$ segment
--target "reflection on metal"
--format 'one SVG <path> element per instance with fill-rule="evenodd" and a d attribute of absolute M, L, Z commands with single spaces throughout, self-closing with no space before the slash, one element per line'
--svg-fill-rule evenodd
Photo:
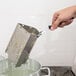
<path fill-rule="evenodd" d="M 16 66 L 20 66 L 21 64 L 25 63 L 29 56 L 29 54 L 36 40 L 41 34 L 41 32 L 39 32 L 36 28 L 29 26 L 19 23 L 18 23 L 16 28 L 9 43 L 7 48 L 6 51 L 8 54 L 8 59 L 16 64 Z"/>

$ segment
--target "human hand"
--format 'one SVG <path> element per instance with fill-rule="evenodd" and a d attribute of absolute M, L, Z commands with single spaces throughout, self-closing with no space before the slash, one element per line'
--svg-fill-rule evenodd
<path fill-rule="evenodd" d="M 73 7 L 69 7 L 61 10 L 57 12 L 53 15 L 52 23 L 51 30 L 54 30 L 58 27 L 63 27 L 72 23 L 74 18 L 76 17 L 76 6 L 71 6 Z"/>

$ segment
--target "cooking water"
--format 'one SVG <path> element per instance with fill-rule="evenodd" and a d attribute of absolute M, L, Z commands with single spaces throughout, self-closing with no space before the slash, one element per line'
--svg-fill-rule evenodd
<path fill-rule="evenodd" d="M 19 69 L 15 70 L 12 70 L 14 71 L 10 70 L 3 73 L 2 74 L 1 76 L 28 76 L 33 73 L 34 73 L 34 71 L 30 69 L 26 70 Z"/>

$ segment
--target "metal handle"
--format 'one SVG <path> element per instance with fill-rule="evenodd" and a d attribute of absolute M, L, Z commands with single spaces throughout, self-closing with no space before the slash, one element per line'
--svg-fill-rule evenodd
<path fill-rule="evenodd" d="M 50 30 L 51 26 L 51 25 L 49 25 L 48 27 Z"/>
<path fill-rule="evenodd" d="M 51 74 L 50 69 L 47 67 L 43 67 L 39 70 L 43 70 L 47 69 L 48 71 L 48 75 L 42 75 L 45 76 L 50 76 Z"/>
<path fill-rule="evenodd" d="M 41 30 L 37 36 L 37 38 L 40 37 L 41 34 L 42 36 L 42 32 Z"/>

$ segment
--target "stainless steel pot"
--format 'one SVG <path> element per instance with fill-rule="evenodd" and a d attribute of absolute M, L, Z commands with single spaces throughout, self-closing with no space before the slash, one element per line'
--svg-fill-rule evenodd
<path fill-rule="evenodd" d="M 8 61 L 8 59 L 4 59 L 0 60 L 0 76 L 41 76 L 41 70 L 47 69 L 48 71 L 48 75 L 46 76 L 50 76 L 50 69 L 47 67 L 42 68 L 39 62 L 36 61 L 32 59 L 28 59 L 26 63 L 21 65 L 20 67 L 15 67 L 15 64 Z"/>

